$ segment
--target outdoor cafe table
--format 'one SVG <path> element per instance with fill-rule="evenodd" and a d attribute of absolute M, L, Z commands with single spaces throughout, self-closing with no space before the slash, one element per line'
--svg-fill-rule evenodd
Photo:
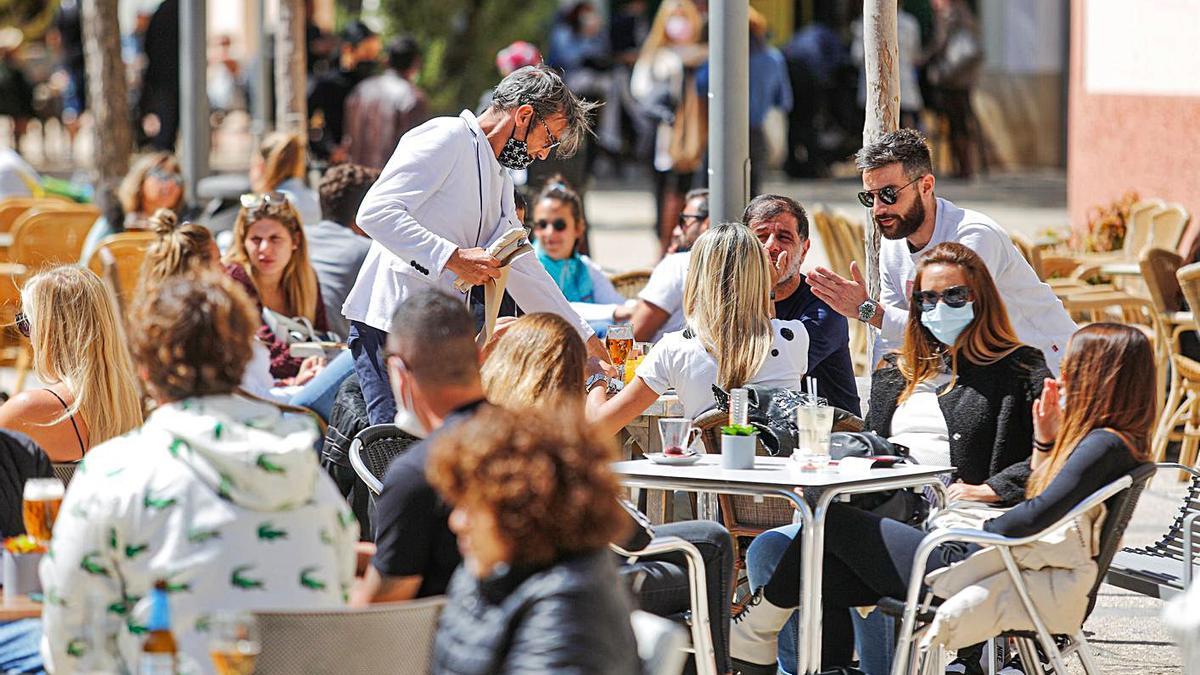
<path fill-rule="evenodd" d="M 41 616 L 42 604 L 22 595 L 17 597 L 6 603 L 6 599 L 3 590 L 0 590 L 0 623 L 29 618 L 36 618 Z"/>
<path fill-rule="evenodd" d="M 720 467 L 720 455 L 707 455 L 695 464 L 687 466 L 657 464 L 645 459 L 615 462 L 612 467 L 621 482 L 629 487 L 754 496 L 773 496 L 789 500 L 798 511 L 802 525 L 799 602 L 798 670 L 802 673 L 820 672 L 821 654 L 821 583 L 825 519 L 829 506 L 837 496 L 931 485 L 942 502 L 946 504 L 946 489 L 938 475 L 954 471 L 951 466 L 901 465 L 894 467 L 842 473 L 835 468 L 820 472 L 802 472 L 797 464 L 788 458 L 756 457 L 754 468 L 749 470 L 731 470 Z M 794 488 L 809 489 L 809 494 L 800 496 Z"/>

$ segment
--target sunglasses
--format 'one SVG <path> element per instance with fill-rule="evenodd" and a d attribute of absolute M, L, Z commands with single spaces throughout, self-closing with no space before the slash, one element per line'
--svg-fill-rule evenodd
<path fill-rule="evenodd" d="M 175 172 L 160 168 L 150 169 L 147 176 L 160 181 L 172 183 L 176 185 L 182 186 L 184 181 L 182 176 Z"/>
<path fill-rule="evenodd" d="M 708 214 L 705 212 L 700 212 L 698 213 L 681 213 L 678 217 L 678 224 L 681 228 L 685 228 L 689 225 L 689 221 L 696 220 L 701 221 L 707 218 Z"/>
<path fill-rule="evenodd" d="M 553 134 L 548 125 L 542 117 L 538 116 L 537 118 L 544 128 L 547 138 L 547 143 L 544 148 L 549 152 L 554 152 L 561 142 L 561 140 Z"/>
<path fill-rule="evenodd" d="M 15 316 L 15 324 L 18 330 L 25 338 L 29 338 L 31 334 L 30 322 L 26 314 L 22 312 L 18 312 Z"/>
<path fill-rule="evenodd" d="M 913 301 L 920 306 L 922 312 L 928 312 L 933 310 L 939 301 L 943 302 L 951 308 L 961 308 L 970 300 L 970 287 L 963 285 L 946 288 L 941 292 L 929 290 L 920 291 L 913 294 Z"/>
<path fill-rule="evenodd" d="M 252 210 L 267 206 L 279 206 L 287 203 L 287 197 L 283 193 L 276 191 L 262 193 L 248 193 L 240 195 L 240 205 L 247 210 Z"/>
<path fill-rule="evenodd" d="M 534 221 L 535 230 L 540 231 L 551 227 L 558 232 L 562 232 L 566 230 L 568 225 L 566 221 L 562 218 L 551 221 L 545 220 L 543 219 Z"/>
<path fill-rule="evenodd" d="M 922 178 L 923 175 L 912 180 L 908 183 L 898 188 L 891 186 L 887 186 L 874 190 L 865 190 L 857 193 L 857 197 L 862 205 L 867 208 L 872 208 L 874 204 L 876 195 L 885 205 L 894 205 L 898 199 L 898 193 Z"/>

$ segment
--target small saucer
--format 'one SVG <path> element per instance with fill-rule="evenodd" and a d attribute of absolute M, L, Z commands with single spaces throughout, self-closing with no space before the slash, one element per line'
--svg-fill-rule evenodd
<path fill-rule="evenodd" d="M 691 453 L 684 455 L 667 455 L 664 453 L 651 453 L 644 456 L 654 463 L 668 465 L 690 465 L 699 461 L 704 455 L 697 453 Z"/>

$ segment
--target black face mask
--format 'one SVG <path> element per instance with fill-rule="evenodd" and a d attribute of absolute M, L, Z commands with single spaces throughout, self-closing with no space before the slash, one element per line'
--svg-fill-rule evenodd
<path fill-rule="evenodd" d="M 519 140 L 515 138 L 516 125 L 508 138 L 498 156 L 498 162 L 504 167 L 511 170 L 524 170 L 534 161 L 534 157 L 528 152 L 527 137 L 533 121 L 531 116 L 530 122 L 526 125 L 525 136 L 526 140 Z"/>

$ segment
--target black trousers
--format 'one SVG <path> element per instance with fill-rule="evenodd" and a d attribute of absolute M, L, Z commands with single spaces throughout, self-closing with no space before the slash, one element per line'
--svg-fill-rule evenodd
<path fill-rule="evenodd" d="M 728 656 L 731 589 L 734 565 L 732 540 L 727 530 L 717 522 L 704 520 L 694 520 L 654 526 L 655 535 L 678 537 L 696 546 L 704 561 L 709 616 L 718 673 L 730 672 Z M 689 585 L 686 560 L 681 553 L 639 558 L 636 563 L 621 565 L 621 575 L 633 588 L 635 597 L 641 609 L 656 615 L 669 617 L 689 610 Z"/>
<path fill-rule="evenodd" d="M 830 506 L 826 522 L 822 584 L 822 670 L 851 665 L 853 659 L 854 635 L 849 608 L 876 604 L 883 597 L 905 597 L 916 551 L 926 531 L 839 502 Z M 802 538 L 797 536 L 764 589 L 764 598 L 781 608 L 797 606 L 800 576 L 798 548 Z M 951 543 L 938 547 L 929 558 L 927 572 L 961 561 L 976 550 L 978 546 Z"/>

